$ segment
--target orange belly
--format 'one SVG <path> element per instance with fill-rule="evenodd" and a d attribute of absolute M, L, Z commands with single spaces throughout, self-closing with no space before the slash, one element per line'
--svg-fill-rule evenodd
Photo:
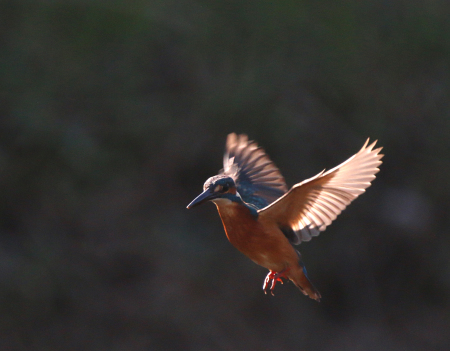
<path fill-rule="evenodd" d="M 247 256 L 256 263 L 270 270 L 279 272 L 288 267 L 294 266 L 298 266 L 298 257 L 295 250 L 281 231 L 275 224 L 267 223 L 262 223 L 252 215 L 249 209 L 244 205 L 232 201 L 227 203 L 216 203 L 228 239 L 232 245 Z"/>

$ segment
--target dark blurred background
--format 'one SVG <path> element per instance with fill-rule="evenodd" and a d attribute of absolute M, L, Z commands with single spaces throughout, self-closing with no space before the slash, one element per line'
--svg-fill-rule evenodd
<path fill-rule="evenodd" d="M 277 1 L 255 0 L 75 1 L 0 1 L 0 350 L 450 350 L 450 237 L 448 232 L 450 199 L 450 5 L 447 0 Z M 340 163 L 359 150 L 368 136 L 378 139 L 386 156 L 373 186 L 351 206 L 320 237 L 300 246 L 310 277 L 324 297 L 321 304 L 307 298 L 290 283 L 276 288 L 276 296 L 264 295 L 261 288 L 266 272 L 229 245 L 213 204 L 187 211 L 185 207 L 201 190 L 204 181 L 220 169 L 226 135 L 231 132 L 245 133 L 262 145 L 283 173 L 289 186 Z"/>

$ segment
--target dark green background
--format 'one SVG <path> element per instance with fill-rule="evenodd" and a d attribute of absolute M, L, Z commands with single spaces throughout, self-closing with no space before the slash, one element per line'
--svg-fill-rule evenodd
<path fill-rule="evenodd" d="M 0 350 L 449 350 L 450 344 L 450 222 L 450 6 L 447 0 L 275 1 L 211 1 L 177 0 L 153 1 L 14 1 L 0 1 Z M 264 295 L 261 288 L 266 272 L 229 245 L 214 206 L 210 204 L 188 211 L 184 207 L 200 192 L 204 181 L 220 169 L 226 135 L 231 132 L 246 133 L 265 147 L 291 186 L 341 162 L 359 150 L 368 136 L 378 139 L 386 156 L 377 179 L 364 195 L 355 201 L 323 235 L 300 247 L 311 278 L 324 297 L 320 304 L 305 297 L 290 283 L 277 287 L 275 297 Z"/>

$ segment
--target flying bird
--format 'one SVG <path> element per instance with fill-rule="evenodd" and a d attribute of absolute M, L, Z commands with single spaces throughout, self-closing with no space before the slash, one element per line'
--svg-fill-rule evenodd
<path fill-rule="evenodd" d="M 377 141 L 370 144 L 368 138 L 360 151 L 338 166 L 327 171 L 323 171 L 315 176 L 295 185 L 288 191 L 285 181 L 279 170 L 269 158 L 265 151 L 253 141 L 249 141 L 246 135 L 228 134 L 223 162 L 224 167 L 218 174 L 206 180 L 203 187 L 204 191 L 186 207 L 189 209 L 211 200 L 216 205 L 224 227 L 226 235 L 231 244 L 257 264 L 270 270 L 264 281 L 263 288 L 265 292 L 269 289 L 272 295 L 277 282 L 283 283 L 283 278 L 291 280 L 303 293 L 320 302 L 321 295 L 308 278 L 307 272 L 300 253 L 293 246 L 319 235 L 347 206 L 370 186 L 384 155 L 379 154 L 382 148 L 373 149 Z"/>

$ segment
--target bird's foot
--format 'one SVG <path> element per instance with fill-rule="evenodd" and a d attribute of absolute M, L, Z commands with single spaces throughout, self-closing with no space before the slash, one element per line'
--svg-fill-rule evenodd
<path fill-rule="evenodd" d="M 263 289 L 266 295 L 267 293 L 267 289 L 270 282 L 271 282 L 270 293 L 274 296 L 273 292 L 277 282 L 279 282 L 283 284 L 282 278 L 288 279 L 287 278 L 286 273 L 290 271 L 290 267 L 284 269 L 280 272 L 275 272 L 271 270 L 270 271 L 264 280 Z"/>

